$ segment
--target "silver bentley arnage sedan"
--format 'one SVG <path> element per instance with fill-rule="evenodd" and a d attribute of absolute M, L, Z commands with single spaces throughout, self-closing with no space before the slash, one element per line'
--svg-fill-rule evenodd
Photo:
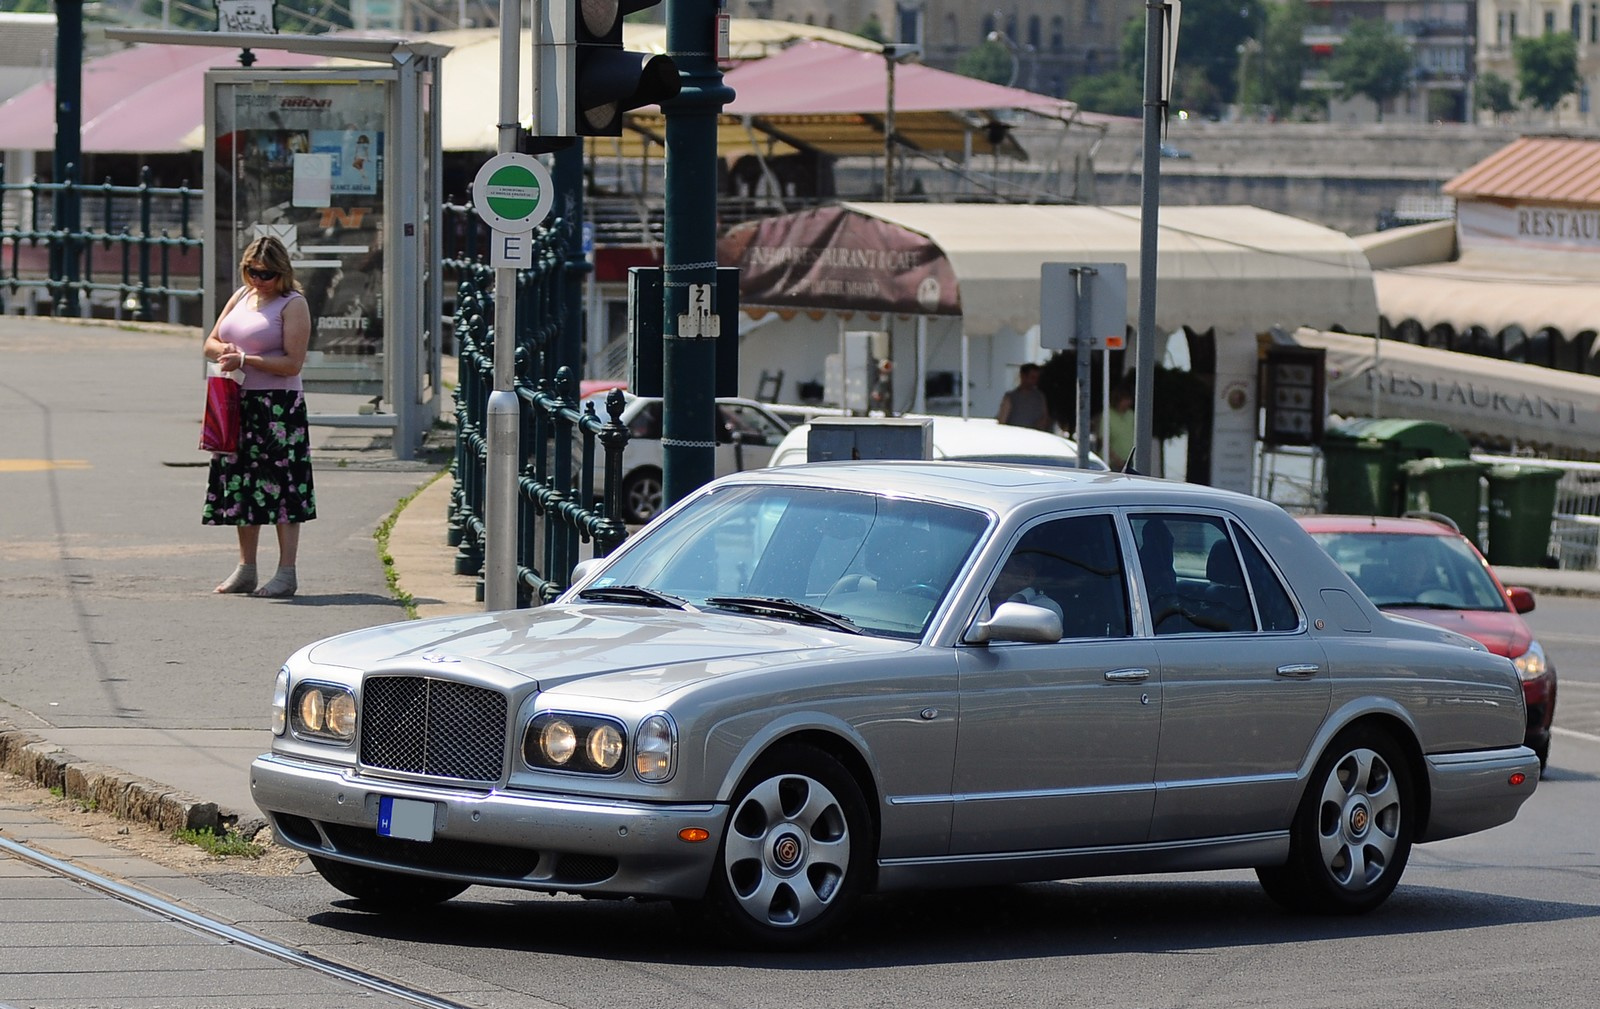
<path fill-rule="evenodd" d="M 1524 740 L 1523 696 L 1514 666 L 1463 636 L 1380 612 L 1285 512 L 1256 498 L 1137 476 L 977 464 L 874 462 L 811 465 L 743 473 L 711 483 L 656 520 L 609 558 L 583 564 L 569 592 L 542 608 L 395 624 L 336 636 L 298 650 L 278 673 L 273 702 L 274 745 L 252 765 L 253 794 L 282 842 L 305 852 L 331 885 L 375 908 L 405 909 L 449 899 L 474 884 L 605 897 L 664 898 L 734 943 L 782 948 L 813 942 L 840 927 L 863 892 L 1127 873 L 1253 867 L 1269 895 L 1291 908 L 1336 914 L 1371 910 L 1396 887 L 1413 845 L 1505 824 L 1537 787 L 1539 761 Z"/>

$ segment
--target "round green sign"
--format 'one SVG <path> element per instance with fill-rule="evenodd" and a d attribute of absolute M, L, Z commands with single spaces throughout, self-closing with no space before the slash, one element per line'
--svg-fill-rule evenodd
<path fill-rule="evenodd" d="M 522 165 L 509 165 L 492 174 L 487 183 L 486 196 L 489 207 L 502 217 L 509 219 L 521 219 L 530 216 L 537 206 L 542 189 L 539 181 L 532 172 Z"/>
<path fill-rule="evenodd" d="M 548 170 L 536 158 L 518 153 L 503 153 L 490 158 L 479 170 L 473 182 L 473 205 L 480 217 L 498 232 L 530 232 L 550 214 L 554 201 L 554 188 Z"/>

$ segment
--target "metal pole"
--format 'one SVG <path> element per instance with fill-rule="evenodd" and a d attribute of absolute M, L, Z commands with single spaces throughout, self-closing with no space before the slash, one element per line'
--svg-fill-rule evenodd
<path fill-rule="evenodd" d="M 1135 390 L 1135 468 L 1146 473 L 1154 472 L 1153 447 L 1153 386 L 1157 335 L 1155 318 L 1159 216 L 1159 169 L 1160 122 L 1162 110 L 1163 20 L 1168 6 L 1158 0 L 1147 0 L 1144 90 L 1143 95 L 1143 132 L 1136 385 Z"/>
<path fill-rule="evenodd" d="M 689 316 L 691 288 L 716 290 L 716 201 L 717 115 L 735 95 L 724 83 L 712 51 L 719 0 L 667 0 L 667 49 L 680 71 L 682 87 L 678 96 L 662 104 L 666 120 L 665 218 L 663 301 L 663 503 L 670 506 L 715 476 L 715 388 L 716 337 Z"/>
<path fill-rule="evenodd" d="M 487 610 L 513 609 L 517 604 L 517 490 L 520 407 L 515 388 L 516 269 L 500 268 L 495 271 L 495 317 L 493 363 L 493 389 L 488 400 L 486 416 L 488 456 L 486 468 L 484 598 Z M 521 13 L 520 0 L 501 0 L 500 12 L 499 153 L 515 152 L 518 140 L 518 96 Z"/>
<path fill-rule="evenodd" d="M 83 170 L 81 147 L 83 36 L 83 0 L 66 0 L 56 4 L 58 25 L 55 77 L 57 101 L 53 177 L 56 184 L 75 183 Z M 80 230 L 79 196 L 75 188 L 65 187 L 56 190 L 53 208 L 54 215 L 53 230 L 65 234 L 62 239 L 51 244 L 51 278 L 65 282 L 54 314 L 78 315 L 79 297 L 75 284 L 79 278 L 75 236 Z"/>
<path fill-rule="evenodd" d="M 884 48 L 887 75 L 886 80 L 886 102 L 884 126 L 884 201 L 893 203 L 895 198 L 894 164 L 895 154 L 894 145 L 895 123 L 895 78 L 896 56 L 890 46 Z"/>
<path fill-rule="evenodd" d="M 1093 315 L 1091 301 L 1094 284 L 1092 278 L 1099 272 L 1087 266 L 1072 270 L 1077 291 L 1074 342 L 1077 369 L 1077 404 L 1075 432 L 1077 447 L 1077 467 L 1081 470 L 1088 468 L 1090 429 L 1090 386 L 1092 379 L 1091 363 L 1093 340 L 1092 325 Z"/>

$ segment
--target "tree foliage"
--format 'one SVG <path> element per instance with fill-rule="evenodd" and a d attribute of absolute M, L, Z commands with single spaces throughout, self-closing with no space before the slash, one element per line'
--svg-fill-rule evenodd
<path fill-rule="evenodd" d="M 1301 83 L 1306 65 L 1306 50 L 1303 39 L 1308 18 L 1306 4 L 1301 0 L 1268 1 L 1265 12 L 1266 20 L 1260 51 L 1251 55 L 1251 62 L 1242 85 L 1241 103 L 1253 105 L 1267 105 L 1285 117 L 1300 103 L 1302 96 Z"/>
<path fill-rule="evenodd" d="M 1553 110 L 1564 97 L 1575 92 L 1579 85 L 1576 38 L 1568 32 L 1553 32 L 1540 36 L 1522 36 L 1514 41 L 1513 54 L 1517 68 L 1520 98 L 1547 112 Z"/>
<path fill-rule="evenodd" d="M 1380 19 L 1354 21 L 1346 31 L 1343 41 L 1335 49 L 1328 68 L 1330 78 L 1341 86 L 1340 97 L 1347 99 L 1360 94 L 1376 103 L 1380 122 L 1384 103 L 1404 91 L 1410 80 L 1414 62 L 1409 44 L 1396 34 L 1388 22 Z"/>
<path fill-rule="evenodd" d="M 1012 54 L 1000 41 L 987 40 L 982 44 L 965 52 L 957 60 L 955 71 L 962 75 L 1002 85 L 1011 84 L 1016 65 Z"/>
<path fill-rule="evenodd" d="M 1517 106 L 1512 94 L 1512 82 L 1492 71 L 1486 71 L 1478 77 L 1476 84 L 1476 104 L 1479 109 L 1485 109 L 1498 116 L 1514 111 Z"/>

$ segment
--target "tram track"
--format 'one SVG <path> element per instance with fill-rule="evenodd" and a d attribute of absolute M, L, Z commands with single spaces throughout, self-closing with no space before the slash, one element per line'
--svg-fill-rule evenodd
<path fill-rule="evenodd" d="M 52 874 L 72 880 L 117 901 L 139 908 L 162 919 L 290 965 L 425 1009 L 469 1009 L 465 1005 L 359 969 L 325 959 L 245 930 L 226 922 L 204 915 L 4 836 L 0 836 L 0 854 L 6 854 Z"/>

